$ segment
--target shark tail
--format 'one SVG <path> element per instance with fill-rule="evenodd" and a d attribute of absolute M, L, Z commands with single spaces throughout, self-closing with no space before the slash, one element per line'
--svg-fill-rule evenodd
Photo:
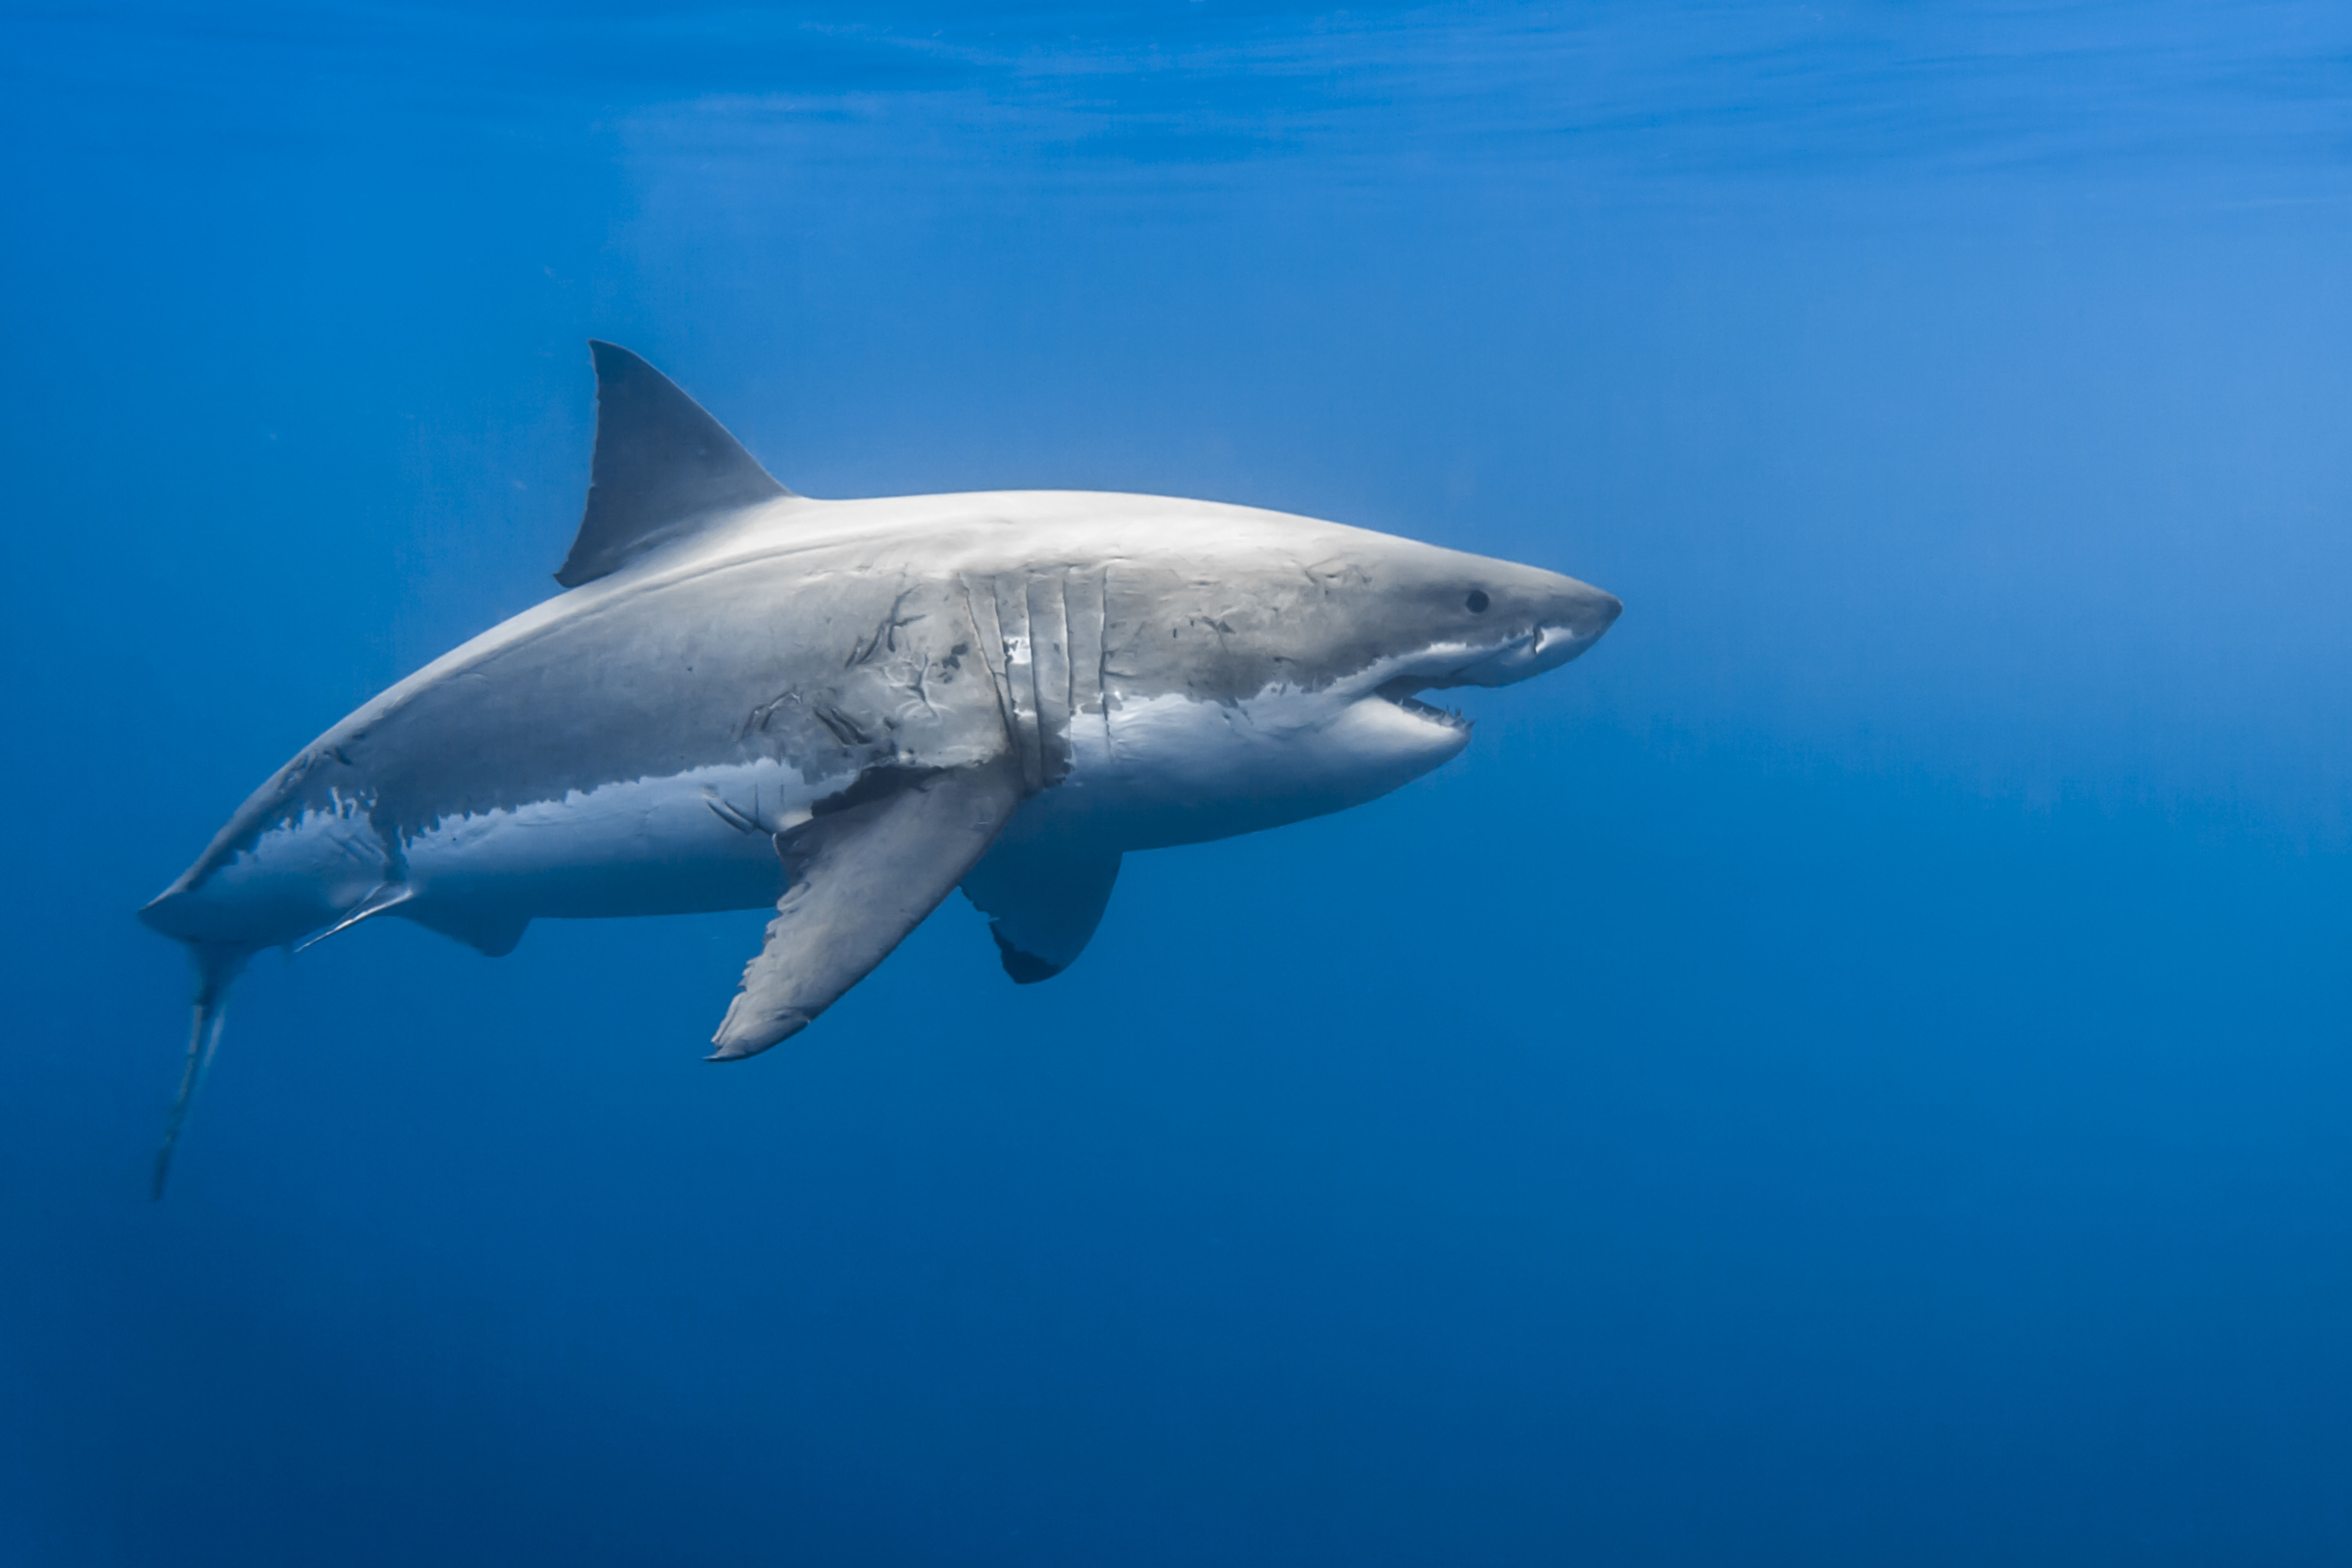
<path fill-rule="evenodd" d="M 153 1164 L 150 1198 L 159 1202 L 163 1195 L 177 1140 L 217 1047 L 224 1025 L 228 989 L 250 955 L 247 949 L 191 945 L 197 978 L 187 1055 L 181 1081 Z"/>

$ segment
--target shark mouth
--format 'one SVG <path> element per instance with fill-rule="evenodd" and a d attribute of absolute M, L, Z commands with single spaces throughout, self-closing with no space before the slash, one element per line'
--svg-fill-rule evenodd
<path fill-rule="evenodd" d="M 1474 721 L 1461 710 L 1420 700 L 1420 694 L 1433 689 L 1452 689 L 1467 686 L 1488 687 L 1512 683 L 1542 668 L 1534 661 L 1562 637 L 1556 629 L 1539 626 L 1479 647 L 1439 646 L 1409 661 L 1399 661 L 1402 668 L 1374 687 L 1371 693 L 1417 719 L 1466 733 Z"/>
<path fill-rule="evenodd" d="M 1419 700 L 1416 693 L 1428 688 L 1423 681 L 1413 678 L 1400 678 L 1375 687 L 1374 695 L 1421 720 L 1466 732 L 1473 728 L 1473 721 L 1458 710 L 1441 707 Z"/>

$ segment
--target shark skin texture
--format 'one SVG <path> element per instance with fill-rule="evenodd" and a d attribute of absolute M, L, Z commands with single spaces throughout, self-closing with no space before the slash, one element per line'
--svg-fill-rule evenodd
<path fill-rule="evenodd" d="M 1102 919 L 1124 854 L 1258 831 L 1365 803 L 1442 764 L 1467 743 L 1468 721 L 1416 699 L 1423 690 L 1510 685 L 1566 663 L 1591 647 L 1620 614 L 1615 597 L 1568 576 L 1329 522 L 1235 505 L 1128 494 L 1029 490 L 819 501 L 780 485 L 688 395 L 628 350 L 595 342 L 599 420 L 588 504 L 556 595 L 437 658 L 334 725 L 265 783 L 141 919 L 187 946 L 197 977 L 189 1061 L 154 1177 L 159 1196 L 176 1133 L 219 1037 L 228 984 L 259 949 L 303 946 L 383 915 L 410 920 L 495 956 L 511 951 L 530 921 L 773 908 L 777 912 L 714 1039 L 714 1059 L 748 1058 L 796 1034 L 877 964 L 958 886 L 987 915 L 1008 975 L 1033 984 L 1068 967 Z"/>

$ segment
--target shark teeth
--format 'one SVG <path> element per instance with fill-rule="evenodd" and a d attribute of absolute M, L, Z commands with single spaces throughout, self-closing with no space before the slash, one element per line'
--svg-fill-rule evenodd
<path fill-rule="evenodd" d="M 1397 706 L 1417 716 L 1457 729 L 1466 731 L 1472 728 L 1473 721 L 1459 710 L 1439 707 L 1421 700 L 1411 695 L 1383 692 L 1383 696 Z"/>
<path fill-rule="evenodd" d="M 1458 710 L 1440 707 L 1419 700 L 1417 693 L 1426 689 L 1418 677 L 1406 676 L 1391 679 L 1375 688 L 1372 694 L 1417 717 L 1465 731 L 1471 729 L 1473 721 Z"/>

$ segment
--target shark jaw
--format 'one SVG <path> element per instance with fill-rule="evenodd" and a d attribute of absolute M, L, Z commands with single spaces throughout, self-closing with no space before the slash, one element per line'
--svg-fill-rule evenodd
<path fill-rule="evenodd" d="M 1559 614 L 1484 645 L 1449 641 L 1433 644 L 1419 655 L 1398 662 L 1371 686 L 1372 695 L 1428 723 L 1466 731 L 1473 721 L 1458 710 L 1419 700 L 1421 692 L 1469 687 L 1497 688 L 1523 681 L 1570 662 L 1590 648 L 1618 617 L 1622 605 L 1613 596 L 1578 586 L 1583 592 Z"/>

